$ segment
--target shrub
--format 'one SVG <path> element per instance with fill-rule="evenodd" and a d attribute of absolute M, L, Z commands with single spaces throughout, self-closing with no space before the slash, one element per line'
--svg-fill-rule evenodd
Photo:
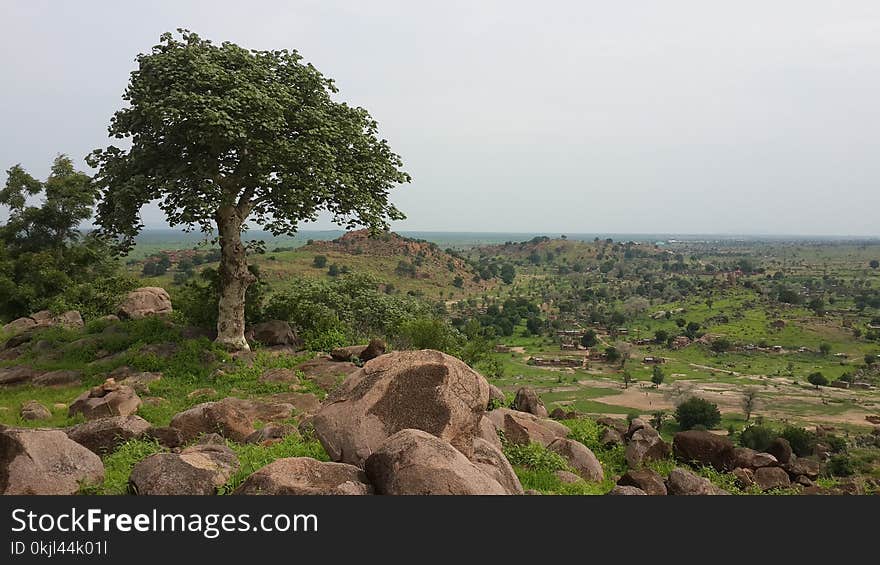
<path fill-rule="evenodd" d="M 680 426 L 683 430 L 689 430 L 699 425 L 703 426 L 707 429 L 711 429 L 719 424 L 721 420 L 721 416 L 716 404 L 707 401 L 698 397 L 692 397 L 678 405 L 675 412 L 675 417 Z"/>
<path fill-rule="evenodd" d="M 814 385 L 817 390 L 821 386 L 826 386 L 828 383 L 828 379 L 820 372 L 814 372 L 809 375 L 807 379 L 810 384 Z"/>
<path fill-rule="evenodd" d="M 828 463 L 827 468 L 828 473 L 833 476 L 840 476 L 844 477 L 853 475 L 856 471 L 855 465 L 852 459 L 847 455 L 843 454 L 839 454 L 831 457 Z"/>
<path fill-rule="evenodd" d="M 449 353 L 457 351 L 461 344 L 462 335 L 444 320 L 431 318 L 418 318 L 403 324 L 395 341 L 405 348 L 418 349 L 435 349 Z"/>
<path fill-rule="evenodd" d="M 758 424 L 754 424 L 745 428 L 740 434 L 740 446 L 747 447 L 762 452 L 767 450 L 771 443 L 778 437 L 778 433 L 768 426 Z"/>
<path fill-rule="evenodd" d="M 322 269 L 327 265 L 327 257 L 323 255 L 316 255 L 313 259 L 313 265 L 315 268 Z"/>
<path fill-rule="evenodd" d="M 780 435 L 784 438 L 791 444 L 793 452 L 800 457 L 812 455 L 816 444 L 816 438 L 815 434 L 807 431 L 806 429 L 792 426 L 787 426 Z"/>
<path fill-rule="evenodd" d="M 533 470 L 540 471 L 548 471 L 567 470 L 569 467 L 565 459 L 557 453 L 548 450 L 541 445 L 536 443 L 531 443 L 527 445 L 515 444 L 508 442 L 504 442 L 503 447 L 503 451 L 509 462 L 514 466 L 526 467 Z"/>

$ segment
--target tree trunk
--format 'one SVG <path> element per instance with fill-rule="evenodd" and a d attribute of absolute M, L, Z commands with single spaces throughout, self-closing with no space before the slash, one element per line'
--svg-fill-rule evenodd
<path fill-rule="evenodd" d="M 217 212 L 216 219 L 220 242 L 221 254 L 219 270 L 220 296 L 218 305 L 217 342 L 230 350 L 237 351 L 250 349 L 244 336 L 245 326 L 245 297 L 248 286 L 256 280 L 253 274 L 248 270 L 245 248 L 241 240 L 241 227 L 244 220 L 234 206 L 224 206 Z"/>

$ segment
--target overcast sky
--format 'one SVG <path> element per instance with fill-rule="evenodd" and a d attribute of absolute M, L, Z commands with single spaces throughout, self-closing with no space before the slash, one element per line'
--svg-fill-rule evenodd
<path fill-rule="evenodd" d="M 80 164 L 89 150 L 108 144 L 106 128 L 120 101 L 137 53 L 149 50 L 161 33 L 183 26 L 217 42 L 227 40 L 255 49 L 294 48 L 340 86 L 340 98 L 369 110 L 415 180 L 393 192 L 393 200 L 409 217 L 393 227 L 404 230 L 545 232 L 554 233 L 719 233 L 880 235 L 880 1 L 862 1 L 569 1 L 290 1 L 131 2 L 0 0 L 4 23 L 0 41 L 0 168 L 19 163 L 42 178 L 56 153 L 68 153 Z M 143 214 L 147 225 L 163 226 L 161 211 L 148 207 Z"/>

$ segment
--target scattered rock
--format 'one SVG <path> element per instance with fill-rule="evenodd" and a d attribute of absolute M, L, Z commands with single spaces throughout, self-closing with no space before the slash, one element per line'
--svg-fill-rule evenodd
<path fill-rule="evenodd" d="M 474 438 L 474 455 L 471 460 L 477 467 L 504 487 L 509 495 L 523 495 L 523 488 L 513 468 L 503 453 L 500 447 L 490 443 L 480 438 Z"/>
<path fill-rule="evenodd" d="M 548 418 L 549 416 L 543 402 L 534 390 L 524 387 L 517 390 L 514 402 L 514 409 L 524 412 L 530 413 L 540 418 Z"/>
<path fill-rule="evenodd" d="M 268 441 L 279 440 L 291 435 L 300 436 L 296 427 L 290 424 L 269 424 L 249 435 L 245 440 L 246 443 L 261 444 Z"/>
<path fill-rule="evenodd" d="M 484 378 L 458 359 L 438 351 L 423 350 L 419 351 L 396 351 L 369 361 L 358 371 L 350 376 L 330 395 L 312 421 L 316 435 L 332 459 L 360 466 L 389 436 L 403 429 L 420 429 L 448 441 L 466 456 L 473 456 L 473 439 L 478 433 L 479 423 L 488 403 L 488 384 Z"/>
<path fill-rule="evenodd" d="M 171 300 L 169 295 L 165 289 L 158 287 L 141 287 L 130 292 L 117 309 L 117 314 L 120 319 L 139 319 L 151 316 L 171 314 L 173 310 Z"/>
<path fill-rule="evenodd" d="M 796 477 L 794 482 L 804 487 L 812 487 L 816 486 L 816 483 L 808 477 L 804 475 L 800 475 Z"/>
<path fill-rule="evenodd" d="M 497 405 L 501 405 L 506 401 L 504 393 L 500 388 L 493 384 L 489 383 L 489 397 L 490 401 L 494 401 Z"/>
<path fill-rule="evenodd" d="M 795 477 L 799 475 L 802 475 L 814 480 L 819 477 L 821 470 L 821 464 L 817 459 L 802 457 L 792 458 L 792 459 L 788 464 L 783 467 L 788 473 Z"/>
<path fill-rule="evenodd" d="M 580 476 L 576 474 L 569 471 L 563 470 L 558 470 L 553 473 L 562 483 L 567 484 L 572 484 L 577 483 L 583 480 Z"/>
<path fill-rule="evenodd" d="M 104 467 L 99 457 L 86 448 L 71 440 L 62 430 L 0 428 L 0 495 L 76 495 L 81 486 L 100 483 L 104 478 Z"/>
<path fill-rule="evenodd" d="M 743 489 L 751 487 L 755 484 L 755 479 L 753 470 L 749 468 L 743 468 L 737 467 L 732 472 L 736 479 L 737 485 Z"/>
<path fill-rule="evenodd" d="M 646 492 L 636 487 L 627 485 L 615 485 L 612 489 L 607 495 L 620 496 L 630 496 L 635 495 L 639 496 L 646 495 L 648 494 Z"/>
<path fill-rule="evenodd" d="M 630 423 L 627 429 L 626 433 L 626 437 L 630 438 L 634 435 L 636 431 L 647 428 L 653 429 L 651 425 L 647 421 L 642 418 L 634 418 Z"/>
<path fill-rule="evenodd" d="M 68 417 L 81 413 L 88 420 L 112 416 L 127 416 L 135 413 L 141 404 L 141 400 L 131 387 L 119 385 L 111 377 L 103 383 L 83 393 L 75 399 L 68 409 Z"/>
<path fill-rule="evenodd" d="M 648 495 L 658 495 L 663 496 L 667 495 L 667 489 L 663 479 L 659 474 L 652 470 L 648 469 L 637 469 L 627 471 L 616 483 L 620 486 L 628 486 L 637 487 Z"/>
<path fill-rule="evenodd" d="M 119 382 L 124 386 L 129 386 L 135 390 L 138 394 L 145 394 L 149 393 L 149 385 L 162 379 L 162 372 L 137 372 L 129 375 Z"/>
<path fill-rule="evenodd" d="M 373 339 L 366 345 L 357 345 L 337 348 L 331 351 L 330 355 L 335 361 L 346 362 L 357 360 L 364 363 L 384 354 L 386 350 L 386 345 L 384 341 L 377 339 Z"/>
<path fill-rule="evenodd" d="M 715 486 L 707 479 L 700 477 L 689 471 L 682 468 L 675 468 L 670 473 L 666 482 L 667 490 L 670 495 L 726 495 L 730 493 Z"/>
<path fill-rule="evenodd" d="M 224 445 L 208 444 L 189 447 L 179 453 L 156 453 L 137 463 L 132 470 L 129 481 L 130 490 L 135 494 L 142 495 L 210 495 L 215 493 L 217 488 L 223 485 L 239 469 L 239 462 L 234 452 Z"/>
<path fill-rule="evenodd" d="M 725 470 L 728 466 L 733 456 L 734 447 L 730 439 L 705 431 L 690 430 L 676 433 L 673 439 L 673 453 L 678 460 L 689 463 L 696 463 L 711 466 L 720 471 Z"/>
<path fill-rule="evenodd" d="M 177 448 L 184 445 L 186 441 L 181 431 L 175 428 L 170 427 L 152 427 L 143 433 L 143 439 L 153 440 L 157 442 L 162 446 L 171 449 Z"/>
<path fill-rule="evenodd" d="M 790 486 L 790 479 L 788 473 L 780 467 L 763 467 L 755 470 L 754 477 L 756 485 L 763 491 L 769 490 L 775 488 L 786 488 Z"/>
<path fill-rule="evenodd" d="M 334 361 L 330 356 L 320 356 L 296 366 L 296 370 L 303 372 L 304 378 L 314 381 L 319 387 L 328 392 L 332 392 L 339 384 L 341 380 L 360 369 L 355 364 L 348 362 L 340 362 Z"/>
<path fill-rule="evenodd" d="M 221 401 L 201 403 L 175 415 L 171 420 L 170 427 L 177 429 L 181 432 L 184 442 L 188 442 L 205 433 L 218 433 L 227 438 L 237 442 L 242 442 L 255 431 L 252 419 L 232 403 Z"/>
<path fill-rule="evenodd" d="M 606 448 L 624 444 L 624 439 L 620 432 L 612 428 L 604 428 L 600 435 L 600 443 Z"/>
<path fill-rule="evenodd" d="M 39 372 L 30 367 L 24 366 L 12 366 L 10 367 L 0 368 L 0 385 L 6 385 L 19 384 L 30 381 L 39 375 Z"/>
<path fill-rule="evenodd" d="M 84 321 L 79 311 L 71 310 L 58 315 L 54 317 L 52 325 L 68 328 L 80 328 L 84 327 Z"/>
<path fill-rule="evenodd" d="M 558 438 L 548 445 L 548 450 L 555 452 L 562 456 L 577 473 L 587 481 L 598 482 L 604 480 L 604 472 L 601 464 L 591 450 L 579 442 L 570 439 L 562 438 Z"/>
<path fill-rule="evenodd" d="M 201 397 L 210 397 L 217 396 L 217 391 L 212 388 L 199 388 L 201 389 L 196 389 L 187 394 L 187 398 L 190 399 Z"/>
<path fill-rule="evenodd" d="M 25 420 L 43 420 L 50 419 L 52 416 L 51 411 L 42 404 L 35 400 L 29 400 L 23 404 L 20 410 L 20 417 Z"/>
<path fill-rule="evenodd" d="M 76 384 L 81 383 L 81 372 L 76 370 L 56 370 L 41 374 L 33 378 L 32 384 L 42 386 L 54 386 Z"/>
<path fill-rule="evenodd" d="M 403 429 L 390 436 L 377 450 L 366 459 L 365 470 L 377 493 L 389 495 L 502 495 L 508 493 L 503 486 L 472 463 L 459 451 L 445 440 L 424 431 L 415 429 Z"/>
<path fill-rule="evenodd" d="M 254 325 L 248 330 L 247 338 L 256 341 L 268 346 L 298 346 L 302 343 L 287 321 L 273 320 Z"/>
<path fill-rule="evenodd" d="M 662 439 L 657 431 L 650 427 L 638 429 L 631 437 L 625 451 L 625 458 L 629 467 L 634 469 L 641 467 L 646 461 L 661 460 L 667 458 L 670 453 L 669 445 Z"/>
<path fill-rule="evenodd" d="M 767 452 L 775 457 L 780 464 L 784 465 L 791 462 L 793 455 L 793 451 L 789 442 L 784 438 L 778 437 L 773 440 L 767 449 Z"/>
<path fill-rule="evenodd" d="M 36 327 L 37 325 L 36 321 L 29 317 L 21 317 L 8 323 L 3 326 L 3 332 L 9 334 L 16 334 L 28 331 Z"/>
<path fill-rule="evenodd" d="M 296 370 L 287 368 L 274 368 L 266 371 L 260 376 L 258 380 L 265 383 L 283 383 L 298 384 L 300 381 Z"/>
<path fill-rule="evenodd" d="M 629 425 L 625 419 L 609 417 L 599 417 L 596 422 L 601 425 L 616 431 L 623 437 L 628 433 Z"/>
<path fill-rule="evenodd" d="M 493 445 L 499 449 L 502 449 L 502 443 L 495 426 L 487 416 L 483 416 L 480 420 L 477 437 Z"/>
<path fill-rule="evenodd" d="M 289 393 L 283 393 L 272 395 L 270 398 L 280 404 L 287 404 L 291 406 L 296 415 L 301 416 L 309 416 L 315 414 L 321 407 L 321 401 L 317 396 L 311 393 L 306 393 L 293 392 Z M 283 418 L 275 418 L 278 419 L 285 419 Z"/>
<path fill-rule="evenodd" d="M 761 467 L 772 466 L 777 466 L 778 462 L 776 458 L 768 453 L 760 453 L 745 447 L 735 447 L 732 453 L 730 460 L 727 464 L 728 468 L 745 468 L 754 470 Z"/>
<path fill-rule="evenodd" d="M 233 493 L 239 495 L 368 495 L 373 493 L 372 487 L 368 482 L 366 475 L 362 470 L 354 466 L 341 463 L 323 462 L 307 457 L 295 457 L 276 460 L 251 474 Z"/>
<path fill-rule="evenodd" d="M 534 442 L 546 447 L 556 439 L 566 437 L 570 430 L 564 425 L 549 419 L 542 419 L 529 413 L 504 408 L 500 408 L 487 413 L 487 417 L 492 421 L 498 431 L 503 432 L 507 440 L 513 443 L 525 445 Z"/>
<path fill-rule="evenodd" d="M 131 439 L 141 438 L 151 427 L 150 423 L 135 414 L 126 416 L 117 416 L 95 419 L 73 426 L 66 431 L 68 437 L 99 455 L 114 451 L 119 445 Z"/>

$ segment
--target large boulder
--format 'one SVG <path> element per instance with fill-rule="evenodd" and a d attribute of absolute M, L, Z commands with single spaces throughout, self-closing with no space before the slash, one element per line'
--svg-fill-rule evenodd
<path fill-rule="evenodd" d="M 425 431 L 414 429 L 403 429 L 389 437 L 365 462 L 365 471 L 378 494 L 395 495 L 501 495 L 508 494 L 508 490 L 472 462 L 448 442 Z"/>
<path fill-rule="evenodd" d="M 649 494 L 637 487 L 628 485 L 615 485 L 612 490 L 608 492 L 608 495 L 615 496 L 644 496 Z"/>
<path fill-rule="evenodd" d="M 631 469 L 621 476 L 617 483 L 620 486 L 626 486 L 637 487 L 649 495 L 667 495 L 667 489 L 663 479 L 657 472 L 649 469 Z"/>
<path fill-rule="evenodd" d="M 555 452 L 562 456 L 576 472 L 579 475 L 587 481 L 598 482 L 604 480 L 604 472 L 601 464 L 592 451 L 581 443 L 574 440 L 563 438 L 558 438 L 548 445 L 548 450 Z"/>
<path fill-rule="evenodd" d="M 75 399 L 73 403 L 69 406 L 68 415 L 73 416 L 80 413 L 88 420 L 113 416 L 127 416 L 135 413 L 141 405 L 142 401 L 133 388 L 116 383 L 111 377 L 103 383 L 83 393 Z"/>
<path fill-rule="evenodd" d="M 19 365 L 21 366 L 13 366 L 2 368 L 0 368 L 0 385 L 4 385 L 21 384 L 30 381 L 39 375 L 39 371 L 27 366 Z"/>
<path fill-rule="evenodd" d="M 139 416 L 133 415 L 94 419 L 71 427 L 66 432 L 68 437 L 99 455 L 114 451 L 117 447 L 128 440 L 140 438 L 151 428 L 151 424 Z"/>
<path fill-rule="evenodd" d="M 498 432 L 495 426 L 487 416 L 483 416 L 480 420 L 477 437 L 493 445 L 499 449 L 502 449 L 502 443 L 498 434 Z"/>
<path fill-rule="evenodd" d="M 642 429 L 649 428 L 653 428 L 648 421 L 640 417 L 632 419 L 627 429 L 626 436 L 627 438 L 631 438 L 636 432 Z"/>
<path fill-rule="evenodd" d="M 788 473 L 783 469 L 779 467 L 762 467 L 754 471 L 754 480 L 758 487 L 764 491 L 776 488 L 788 488 L 791 484 Z"/>
<path fill-rule="evenodd" d="M 255 431 L 252 419 L 232 403 L 220 401 L 202 403 L 175 415 L 171 420 L 170 427 L 179 430 L 184 442 L 190 441 L 202 434 L 213 433 L 218 433 L 227 438 L 237 442 L 242 442 Z"/>
<path fill-rule="evenodd" d="M 776 437 L 770 444 L 767 449 L 767 452 L 775 457 L 780 464 L 784 465 L 790 463 L 794 456 L 792 448 L 788 440 L 782 437 Z"/>
<path fill-rule="evenodd" d="M 689 463 L 696 463 L 704 465 L 709 465 L 720 471 L 728 469 L 733 456 L 734 447 L 730 439 L 705 431 L 689 430 L 675 434 L 673 441 L 673 453 L 678 460 Z"/>
<path fill-rule="evenodd" d="M 210 495 L 215 493 L 217 488 L 226 483 L 239 467 L 239 461 L 234 452 L 224 445 L 214 444 L 202 444 L 187 448 L 179 453 L 158 453 L 150 456 L 136 464 L 132 470 L 129 480 L 129 487 L 134 494 L 145 495 Z"/>
<path fill-rule="evenodd" d="M 138 394 L 145 394 L 149 393 L 149 388 L 151 384 L 161 380 L 163 376 L 161 372 L 134 372 L 126 375 L 120 382 L 121 385 L 133 388 Z"/>
<path fill-rule="evenodd" d="M 777 466 L 778 462 L 776 458 L 768 453 L 758 452 L 746 447 L 736 447 L 733 451 L 730 460 L 727 465 L 729 469 L 741 468 L 756 469 L 762 467 L 773 466 Z"/>
<path fill-rule="evenodd" d="M 268 346 L 299 346 L 302 342 L 290 326 L 288 322 L 280 320 L 273 320 L 257 324 L 251 327 L 248 332 L 248 338 Z"/>
<path fill-rule="evenodd" d="M 618 430 L 611 428 L 603 428 L 600 434 L 599 441 L 604 447 L 609 448 L 618 445 L 624 445 L 624 438 Z"/>
<path fill-rule="evenodd" d="M 322 355 L 298 365 L 295 370 L 301 371 L 305 379 L 312 380 L 322 389 L 328 392 L 332 392 L 344 378 L 359 370 L 358 366 L 350 362 L 342 362 L 334 361 L 331 357 Z"/>
<path fill-rule="evenodd" d="M 350 362 L 356 360 L 364 363 L 384 354 L 387 347 L 383 340 L 374 338 L 366 345 L 359 345 L 337 348 L 331 351 L 330 355 L 333 360 L 340 362 Z"/>
<path fill-rule="evenodd" d="M 375 358 L 349 377 L 330 395 L 312 421 L 316 435 L 332 459 L 359 466 L 392 435 L 404 428 L 422 430 L 449 442 L 466 456 L 473 456 L 473 439 L 478 433 L 479 424 L 488 402 L 488 384 L 485 379 L 460 360 L 438 351 L 422 350 L 418 351 L 398 351 Z"/>
<path fill-rule="evenodd" d="M 783 466 L 786 471 L 794 477 L 801 476 L 805 476 L 813 480 L 817 479 L 819 477 L 821 469 L 821 464 L 816 458 L 800 457 L 795 457 L 793 455 L 789 463 Z"/>
<path fill-rule="evenodd" d="M 104 478 L 104 467 L 99 457 L 85 447 L 69 439 L 62 430 L 1 428 L 0 433 L 0 494 L 11 495 L 21 494 L 42 495 L 75 495 L 82 485 L 99 484 Z"/>
<path fill-rule="evenodd" d="M 534 390 L 526 387 L 523 387 L 517 390 L 514 401 L 514 408 L 519 411 L 530 413 L 541 418 L 548 418 L 549 415 L 543 402 Z"/>
<path fill-rule="evenodd" d="M 35 400 L 31 400 L 24 402 L 20 410 L 20 417 L 24 420 L 45 420 L 49 419 L 53 416 L 47 407 Z"/>
<path fill-rule="evenodd" d="M 54 316 L 53 318 L 52 325 L 72 329 L 84 327 L 84 322 L 80 312 L 73 310 Z"/>
<path fill-rule="evenodd" d="M 629 428 L 629 425 L 626 420 L 619 418 L 604 416 L 597 419 L 596 422 L 600 425 L 618 432 L 622 436 L 626 436 Z"/>
<path fill-rule="evenodd" d="M 124 319 L 140 319 L 151 316 L 171 314 L 173 310 L 170 297 L 166 290 L 160 287 L 141 287 L 130 292 L 118 307 L 117 312 L 118 317 Z"/>
<path fill-rule="evenodd" d="M 707 479 L 700 477 L 685 469 L 679 468 L 675 468 L 670 473 L 667 479 L 666 483 L 668 494 L 673 495 L 726 495 L 730 493 L 715 486 Z"/>
<path fill-rule="evenodd" d="M 64 369 L 46 372 L 33 378 L 32 384 L 42 386 L 60 386 L 72 384 L 78 384 L 81 380 L 81 372 L 76 370 L 62 370 Z"/>
<path fill-rule="evenodd" d="M 361 469 L 348 464 L 329 462 L 323 462 L 307 457 L 295 457 L 279 459 L 259 469 L 249 476 L 233 493 L 241 495 L 368 495 L 373 493 L 372 487 L 368 482 L 366 475 Z"/>
<path fill-rule="evenodd" d="M 503 391 L 497 386 L 489 382 L 489 394 L 490 402 L 495 402 L 496 406 L 502 405 L 505 401 L 505 396 Z"/>
<path fill-rule="evenodd" d="M 570 430 L 564 425 L 552 420 L 540 418 L 529 413 L 504 408 L 500 408 L 487 413 L 487 417 L 492 421 L 498 431 L 502 432 L 507 440 L 513 443 L 525 445 L 532 443 L 538 443 L 545 447 L 558 438 L 565 438 Z"/>
<path fill-rule="evenodd" d="M 666 459 L 670 453 L 669 445 L 661 438 L 659 433 L 653 427 L 644 427 L 635 431 L 626 447 L 625 456 L 627 463 L 630 468 L 638 468 L 644 465 L 645 462 Z"/>
<path fill-rule="evenodd" d="M 513 468 L 504 455 L 500 447 L 492 444 L 480 438 L 475 438 L 474 443 L 474 455 L 470 460 L 482 471 L 493 478 L 507 490 L 508 494 L 515 495 L 520 495 L 524 493 L 523 488 Z"/>
<path fill-rule="evenodd" d="M 4 325 L 2 329 L 5 334 L 16 334 L 25 332 L 37 327 L 37 323 L 32 317 L 20 317 Z"/>

